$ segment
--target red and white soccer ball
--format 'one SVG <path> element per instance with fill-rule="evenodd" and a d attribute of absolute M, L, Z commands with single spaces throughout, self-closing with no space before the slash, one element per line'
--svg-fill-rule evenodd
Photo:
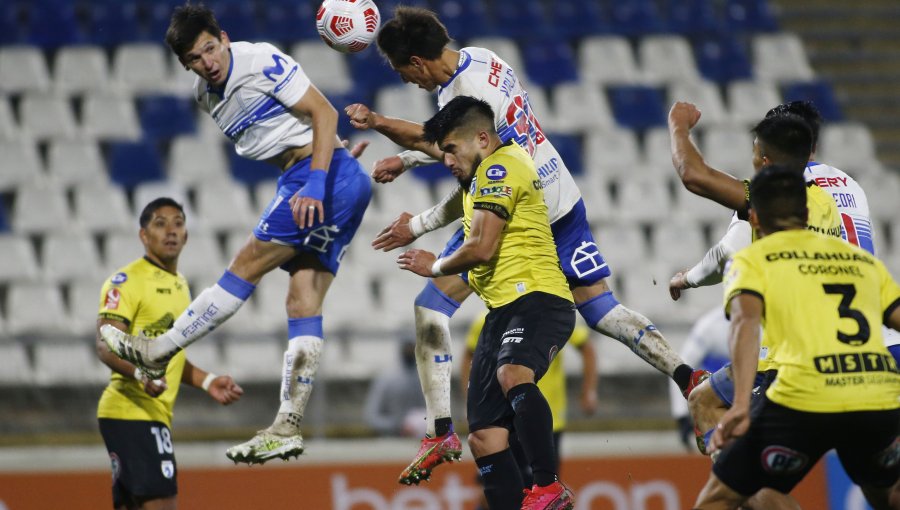
<path fill-rule="evenodd" d="M 316 22 L 318 33 L 329 46 L 342 53 L 353 53 L 358 52 L 366 48 L 373 42 L 380 27 L 380 14 L 374 0 L 325 0 L 318 9 Z"/>

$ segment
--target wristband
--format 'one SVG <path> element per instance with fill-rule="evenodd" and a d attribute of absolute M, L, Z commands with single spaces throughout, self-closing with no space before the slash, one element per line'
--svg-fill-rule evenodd
<path fill-rule="evenodd" d="M 423 220 L 421 215 L 417 215 L 410 218 L 408 225 L 411 233 L 415 238 L 419 238 L 421 236 L 425 233 L 425 229 Z"/>
<path fill-rule="evenodd" d="M 212 372 L 208 372 L 201 385 L 201 387 L 204 391 L 208 392 L 211 384 L 213 380 L 218 376 Z"/>
<path fill-rule="evenodd" d="M 140 368 L 136 367 L 133 376 L 137 381 L 142 382 L 143 382 L 143 379 L 144 375 Z"/>
<path fill-rule="evenodd" d="M 437 277 L 444 276 L 444 274 L 441 270 L 441 266 L 443 261 L 443 258 L 438 258 L 433 264 L 431 269 L 434 277 Z"/>
<path fill-rule="evenodd" d="M 320 201 L 324 201 L 325 192 L 325 188 L 327 173 L 324 169 L 311 169 L 306 184 L 299 190 L 298 194 L 302 197 L 308 197 Z"/>

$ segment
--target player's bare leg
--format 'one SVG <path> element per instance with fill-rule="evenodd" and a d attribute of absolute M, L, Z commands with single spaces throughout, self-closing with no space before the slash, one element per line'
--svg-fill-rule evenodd
<path fill-rule="evenodd" d="M 460 460 L 462 451 L 461 443 L 452 426 L 450 403 L 452 357 L 449 323 L 450 316 L 472 292 L 463 279 L 456 275 L 433 278 L 415 301 L 416 338 L 416 364 L 426 404 L 426 434 L 414 459 L 403 471 L 398 479 L 401 484 L 417 484 L 423 480 L 428 480 L 433 469 L 446 461 Z"/>
<path fill-rule="evenodd" d="M 714 473 L 710 473 L 710 477 L 698 496 L 697 501 L 694 506 L 695 510 L 733 510 L 738 508 L 746 501 L 746 497 L 734 491 L 718 479 Z"/>
<path fill-rule="evenodd" d="M 304 449 L 300 426 L 311 391 L 318 365 L 323 343 L 322 324 L 322 302 L 335 276 L 327 270 L 311 254 L 303 254 L 296 258 L 292 267 L 287 302 L 289 340 L 287 349 L 284 353 L 280 394 L 281 403 L 274 422 L 267 428 L 258 432 L 251 440 L 228 449 L 226 455 L 235 462 L 262 463 L 275 458 L 287 459 L 301 455 Z"/>
<path fill-rule="evenodd" d="M 620 304 L 613 295 L 605 278 L 590 285 L 573 287 L 572 293 L 576 306 L 585 320 L 593 329 L 622 343 L 649 364 L 674 380 L 686 398 L 696 386 L 710 374 L 706 371 L 693 369 L 672 349 L 666 340 L 651 321 L 643 315 Z"/>

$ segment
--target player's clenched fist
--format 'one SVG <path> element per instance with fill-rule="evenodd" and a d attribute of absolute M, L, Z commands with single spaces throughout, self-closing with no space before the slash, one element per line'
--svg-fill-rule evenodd
<path fill-rule="evenodd" d="M 366 105 L 359 103 L 349 105 L 345 109 L 345 113 L 350 119 L 351 126 L 358 129 L 364 130 L 372 128 L 375 128 L 377 113 L 373 112 Z"/>
<path fill-rule="evenodd" d="M 402 159 L 398 156 L 390 156 L 376 162 L 371 175 L 377 183 L 388 183 L 394 180 L 405 171 L 404 165 Z"/>
<path fill-rule="evenodd" d="M 416 249 L 410 249 L 400 255 L 397 260 L 399 267 L 425 277 L 435 277 L 432 268 L 437 258 L 433 253 L 424 250 Z"/>
<path fill-rule="evenodd" d="M 694 104 L 687 102 L 676 102 L 672 107 L 669 113 L 668 122 L 670 128 L 683 128 L 692 129 L 697 123 L 701 116 L 701 111 Z"/>

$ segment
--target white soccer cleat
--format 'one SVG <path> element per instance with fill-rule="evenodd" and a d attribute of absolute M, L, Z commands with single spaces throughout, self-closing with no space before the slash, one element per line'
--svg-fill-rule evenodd
<path fill-rule="evenodd" d="M 101 337 L 110 350 L 118 357 L 135 365 L 149 378 L 153 380 L 161 378 L 165 375 L 168 359 L 157 361 L 152 360 L 149 354 L 150 344 L 152 340 L 141 335 L 132 336 L 106 323 L 100 329 Z"/>
<path fill-rule="evenodd" d="M 277 435 L 266 429 L 258 432 L 253 438 L 246 442 L 232 447 L 226 450 L 226 456 L 236 463 L 241 462 L 249 464 L 262 464 L 270 460 L 278 458 L 288 460 L 292 457 L 298 457 L 304 450 L 302 437 L 300 433 L 287 436 Z"/>

